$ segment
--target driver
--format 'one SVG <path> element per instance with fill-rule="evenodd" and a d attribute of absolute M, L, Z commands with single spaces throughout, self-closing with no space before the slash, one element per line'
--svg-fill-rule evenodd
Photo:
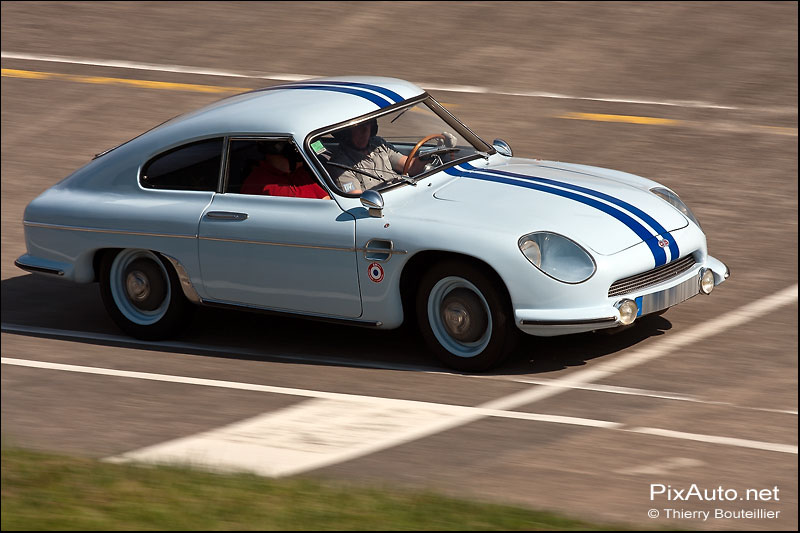
<path fill-rule="evenodd" d="M 375 118 L 334 133 L 334 137 L 339 141 L 338 149 L 333 153 L 330 162 L 362 170 L 365 174 L 333 166 L 329 167 L 332 177 L 343 192 L 357 194 L 398 177 L 406 164 L 408 158 L 377 134 L 378 126 Z M 424 162 L 416 157 L 408 169 L 411 175 L 418 173 L 424 169 Z M 456 139 L 452 134 L 446 134 L 448 144 L 455 145 Z"/>

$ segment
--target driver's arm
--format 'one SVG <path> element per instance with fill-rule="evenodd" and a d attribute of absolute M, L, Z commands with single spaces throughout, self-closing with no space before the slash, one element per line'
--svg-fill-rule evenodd
<path fill-rule="evenodd" d="M 386 143 L 386 147 L 388 154 L 388 158 L 394 171 L 398 174 L 402 173 L 404 167 L 408 158 L 409 157 L 398 151 L 392 146 Z M 416 157 L 409 169 L 409 175 L 414 175 L 420 172 L 424 169 L 425 164 Z"/>
<path fill-rule="evenodd" d="M 411 165 L 409 169 L 409 175 L 414 175 L 420 173 L 425 168 L 425 163 L 418 158 L 415 158 Z M 394 169 L 399 175 L 402 171 L 408 158 L 406 155 L 402 155 L 397 159 L 398 163 L 396 164 L 392 160 L 392 165 Z"/>

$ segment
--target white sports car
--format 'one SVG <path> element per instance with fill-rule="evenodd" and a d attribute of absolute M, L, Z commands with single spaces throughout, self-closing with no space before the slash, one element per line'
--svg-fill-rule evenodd
<path fill-rule="evenodd" d="M 500 363 L 513 347 L 518 331 L 543 337 L 627 326 L 643 315 L 661 312 L 700 293 L 707 294 L 730 275 L 726 265 L 707 254 L 705 234 L 690 210 L 671 189 L 642 177 L 597 167 L 515 158 L 505 142 L 486 143 L 421 88 L 399 79 L 371 77 L 322 78 L 275 86 L 234 96 L 171 120 L 111 150 L 106 151 L 31 202 L 23 215 L 27 250 L 15 263 L 22 269 L 84 283 L 99 282 L 107 311 L 123 331 L 138 338 L 157 339 L 173 334 L 185 324 L 195 304 L 280 313 L 376 328 L 397 328 L 406 320 L 415 320 L 432 351 L 448 366 L 465 371 L 482 371 Z"/>

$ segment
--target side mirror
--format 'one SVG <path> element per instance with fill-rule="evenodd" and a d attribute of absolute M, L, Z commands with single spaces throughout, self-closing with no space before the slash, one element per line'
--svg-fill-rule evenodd
<path fill-rule="evenodd" d="M 508 157 L 512 157 L 513 153 L 511 147 L 504 140 L 500 139 L 495 139 L 493 142 L 493 146 L 500 154 Z"/>
<path fill-rule="evenodd" d="M 368 209 L 370 216 L 378 218 L 382 217 L 382 211 L 384 207 L 384 201 L 382 196 L 379 192 L 372 190 L 368 190 L 361 193 L 360 199 L 362 206 Z"/>

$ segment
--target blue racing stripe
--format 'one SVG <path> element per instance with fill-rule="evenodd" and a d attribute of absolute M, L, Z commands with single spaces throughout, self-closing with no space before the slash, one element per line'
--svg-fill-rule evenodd
<path fill-rule="evenodd" d="M 637 216 L 652 227 L 658 234 L 668 240 L 671 258 L 673 260 L 679 258 L 680 251 L 676 241 L 666 229 L 651 216 L 635 206 L 605 193 L 584 187 L 563 182 L 556 180 L 498 170 L 490 169 L 483 170 L 475 167 L 466 162 L 463 167 L 469 170 L 479 170 L 499 175 L 519 178 L 562 187 L 594 196 L 605 200 L 625 209 Z"/>
<path fill-rule="evenodd" d="M 279 90 L 292 90 L 303 89 L 329 91 L 356 95 L 372 102 L 380 108 L 388 107 L 394 103 L 381 96 L 364 90 L 346 87 L 331 86 L 326 84 L 284 84 L 258 89 L 251 92 L 257 92 Z"/>
<path fill-rule="evenodd" d="M 658 244 L 658 238 L 633 218 L 625 213 L 600 201 L 567 191 L 550 187 L 545 185 L 529 181 L 522 182 L 517 180 L 493 175 L 486 175 L 478 172 L 462 170 L 454 167 L 444 170 L 447 174 L 511 185 L 536 190 L 574 200 L 599 210 L 613 217 L 623 223 L 645 242 L 650 249 L 654 259 L 656 267 L 666 263 L 666 252 Z"/>
<path fill-rule="evenodd" d="M 322 85 L 282 85 L 274 88 L 279 89 L 300 89 L 319 90 L 352 94 L 369 100 L 380 108 L 386 107 L 392 105 L 392 102 L 380 96 L 370 92 L 353 88 Z"/>
<path fill-rule="evenodd" d="M 404 101 L 405 99 L 397 93 L 381 86 L 362 83 L 338 81 L 302 81 L 290 83 L 292 85 L 330 85 L 352 87 L 372 90 L 381 94 L 391 99 L 396 103 Z"/>

